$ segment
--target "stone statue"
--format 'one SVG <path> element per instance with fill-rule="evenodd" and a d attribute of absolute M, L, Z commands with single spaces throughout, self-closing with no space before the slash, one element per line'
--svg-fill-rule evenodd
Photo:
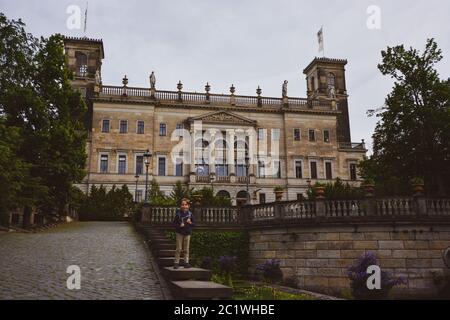
<path fill-rule="evenodd" d="M 287 87 L 288 81 L 286 80 L 284 80 L 284 82 L 282 86 L 282 97 L 285 98 L 287 97 Z"/>
<path fill-rule="evenodd" d="M 155 89 L 156 79 L 154 72 L 153 70 L 150 76 L 150 85 L 151 89 Z"/>
<path fill-rule="evenodd" d="M 331 85 L 330 83 L 328 90 L 328 92 L 329 98 L 336 99 L 336 91 L 334 85 Z"/>
<path fill-rule="evenodd" d="M 95 83 L 96 85 L 100 85 L 101 83 L 101 78 L 100 71 L 98 68 L 95 73 Z"/>

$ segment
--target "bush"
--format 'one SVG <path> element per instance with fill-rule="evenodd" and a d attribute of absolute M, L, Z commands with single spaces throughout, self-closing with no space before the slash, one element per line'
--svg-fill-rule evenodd
<path fill-rule="evenodd" d="M 193 264 L 200 266 L 207 260 L 211 266 L 210 268 L 216 273 L 220 273 L 219 258 L 222 256 L 232 256 L 236 257 L 236 273 L 245 274 L 248 272 L 248 237 L 245 232 L 229 231 L 194 231 L 190 243 L 190 259 Z M 175 241 L 175 232 L 167 232 L 168 236 Z"/>
<path fill-rule="evenodd" d="M 89 220 L 120 220 L 124 218 L 125 214 L 131 214 L 134 208 L 133 197 L 125 184 L 120 188 L 118 188 L 114 185 L 108 192 L 104 186 L 97 187 L 92 185 L 90 193 L 81 200 L 79 215 L 80 220 L 84 221 Z"/>
<path fill-rule="evenodd" d="M 351 281 L 350 288 L 351 286 L 353 297 L 357 299 L 386 299 L 391 289 L 396 285 L 406 283 L 402 278 L 394 278 L 387 272 L 381 270 L 381 289 L 370 290 L 367 286 L 367 279 L 371 276 L 367 272 L 368 267 L 374 265 L 379 266 L 378 261 L 374 253 L 368 252 L 358 259 L 356 263 L 348 269 L 348 275 Z"/>
<path fill-rule="evenodd" d="M 271 283 L 275 283 L 280 281 L 283 279 L 283 275 L 281 270 L 280 267 L 280 260 L 270 259 L 265 262 L 265 263 L 257 265 L 256 269 L 262 272 L 262 275 L 265 281 Z"/>

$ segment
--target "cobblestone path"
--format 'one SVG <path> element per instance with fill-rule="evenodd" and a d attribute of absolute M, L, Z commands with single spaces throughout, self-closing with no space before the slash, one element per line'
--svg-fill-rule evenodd
<path fill-rule="evenodd" d="M 62 225 L 44 232 L 31 234 L 19 233 L 0 233 L 0 299 L 156 299 L 164 299 L 160 284 L 151 263 L 151 258 L 144 242 L 135 231 L 132 225 L 126 222 L 78 222 Z M 68 290 L 66 283 L 69 275 L 66 271 L 69 265 L 76 265 L 80 267 L 81 273 L 81 290 Z"/>

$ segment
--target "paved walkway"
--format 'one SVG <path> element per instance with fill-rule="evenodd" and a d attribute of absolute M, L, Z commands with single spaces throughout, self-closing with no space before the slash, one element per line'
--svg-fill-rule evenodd
<path fill-rule="evenodd" d="M 132 225 L 126 222 L 77 222 L 59 226 L 44 232 L 31 234 L 19 233 L 0 233 L 0 299 L 156 299 L 164 299 L 163 292 L 150 260 L 151 258 L 144 242 L 135 231 Z M 66 273 L 66 268 L 71 265 L 76 265 L 80 267 L 81 273 L 81 290 L 68 290 L 66 282 L 70 274 Z"/>

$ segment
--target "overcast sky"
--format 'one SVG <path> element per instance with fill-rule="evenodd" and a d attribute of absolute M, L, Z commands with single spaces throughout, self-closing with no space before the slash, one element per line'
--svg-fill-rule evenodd
<path fill-rule="evenodd" d="M 105 51 L 102 73 L 104 84 L 119 85 L 124 74 L 129 78 L 129 86 L 149 86 L 148 74 L 154 69 L 157 80 L 157 88 L 164 90 L 175 90 L 178 79 L 184 83 L 184 90 L 202 92 L 207 81 L 211 84 L 213 93 L 228 93 L 231 83 L 236 86 L 236 94 L 255 95 L 255 90 L 260 84 L 264 95 L 280 97 L 282 80 L 289 80 L 288 96 L 306 97 L 306 82 L 302 71 L 314 57 L 323 55 L 318 52 L 317 32 L 323 24 L 326 57 L 348 59 L 346 78 L 349 100 L 351 133 L 353 142 L 365 139 L 370 147 L 376 119 L 366 117 L 366 110 L 381 106 L 392 85 L 392 80 L 381 75 L 377 68 L 381 49 L 399 44 L 423 49 L 427 38 L 435 37 L 445 56 L 437 68 L 442 78 L 450 77 L 450 24 L 447 19 L 450 12 L 450 2 L 446 0 L 392 1 L 341 0 L 327 1 L 290 1 L 244 0 L 236 1 L 190 0 L 159 0 L 143 1 L 89 0 L 86 36 L 103 39 Z M 21 18 L 27 25 L 27 31 L 36 36 L 58 33 L 74 36 L 84 36 L 82 23 L 80 29 L 68 29 L 67 22 L 69 16 L 66 12 L 70 5 L 79 5 L 83 16 L 87 1 L 45 0 L 35 1 L 13 0 L 0 0 L 0 10 L 9 18 Z M 369 29 L 366 22 L 371 16 L 366 10 L 373 5 L 378 6 L 381 11 L 381 29 Z"/>

